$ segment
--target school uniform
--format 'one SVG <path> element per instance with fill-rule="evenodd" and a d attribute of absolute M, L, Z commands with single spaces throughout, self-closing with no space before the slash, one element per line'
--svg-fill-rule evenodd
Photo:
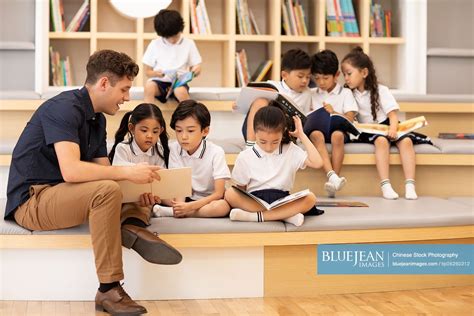
<path fill-rule="evenodd" d="M 311 105 L 311 110 L 315 111 L 323 107 L 323 103 L 329 104 L 333 107 L 334 111 L 338 113 L 343 114 L 350 112 L 357 112 L 358 110 L 357 104 L 355 100 L 351 90 L 340 85 L 336 83 L 336 86 L 330 91 L 326 91 L 319 88 L 311 89 L 312 100 Z M 344 133 L 344 143 L 349 142 L 349 137 L 348 133 Z M 326 135 L 330 137 L 325 137 L 325 143 L 331 143 L 330 135 Z M 305 134 L 308 130 L 309 134 L 312 130 L 309 126 L 305 126 Z"/>
<path fill-rule="evenodd" d="M 300 169 L 306 169 L 306 160 L 308 156 L 306 152 L 292 142 L 288 144 L 282 144 L 273 153 L 267 153 L 256 144 L 252 147 L 240 152 L 236 160 L 232 173 L 232 178 L 235 183 L 240 186 L 246 186 L 246 190 L 261 199 L 269 203 L 288 195 L 294 184 L 296 172 Z M 320 211 L 314 207 L 310 211 L 311 215 L 320 215 Z"/>
<path fill-rule="evenodd" d="M 153 70 L 160 70 L 164 71 L 169 70 L 176 70 L 178 75 L 182 74 L 190 70 L 189 68 L 201 63 L 202 59 L 195 43 L 192 39 L 183 37 L 175 44 L 170 44 L 165 38 L 161 37 L 151 41 L 146 50 L 142 59 L 143 63 L 153 68 Z M 162 103 L 166 102 L 166 93 L 170 86 L 172 81 L 171 77 L 166 74 L 163 78 L 152 78 L 148 79 L 155 82 L 160 90 L 161 94 L 157 99 Z M 188 85 L 184 86 L 189 89 Z"/>
<path fill-rule="evenodd" d="M 357 121 L 360 123 L 377 123 L 387 125 L 391 125 L 387 114 L 393 111 L 398 111 L 400 108 L 394 97 L 386 86 L 379 84 L 378 86 L 379 100 L 380 107 L 376 110 L 376 116 L 375 121 L 372 115 L 370 98 L 371 94 L 368 90 L 361 92 L 357 89 L 353 89 L 353 95 L 358 107 Z M 392 145 L 407 137 L 411 138 L 414 144 L 419 144 L 424 143 L 431 144 L 431 140 L 423 134 L 411 132 L 394 141 L 390 141 Z M 369 143 L 373 144 L 378 137 L 384 137 L 388 139 L 388 137 L 382 135 L 365 133 L 361 133 L 358 138 L 357 142 Z"/>
<path fill-rule="evenodd" d="M 163 158 L 163 147 L 159 142 L 154 146 L 150 148 L 145 152 L 141 150 L 135 140 L 134 138 L 132 141 L 128 140 L 120 143 L 116 145 L 114 157 L 112 163 L 114 165 L 125 165 L 143 163 L 147 163 L 150 165 L 156 165 L 166 169 L 166 164 Z"/>
<path fill-rule="evenodd" d="M 170 151 L 169 168 L 173 168 L 192 167 L 192 193 L 191 200 L 199 200 L 212 194 L 215 190 L 214 181 L 218 179 L 230 179 L 230 172 L 225 159 L 225 153 L 223 149 L 209 141 L 203 139 L 197 150 L 190 156 L 187 151 L 182 148 L 178 142 L 174 142 L 170 144 Z"/>
<path fill-rule="evenodd" d="M 269 80 L 267 82 L 273 85 L 277 88 L 279 93 L 290 99 L 298 108 L 301 112 L 305 114 L 310 112 L 311 104 L 311 92 L 309 88 L 307 88 L 302 92 L 298 92 L 292 89 L 286 84 L 284 80 L 278 81 L 273 81 Z M 243 123 L 242 129 L 242 133 L 245 140 L 247 140 L 247 128 L 248 112 Z"/>

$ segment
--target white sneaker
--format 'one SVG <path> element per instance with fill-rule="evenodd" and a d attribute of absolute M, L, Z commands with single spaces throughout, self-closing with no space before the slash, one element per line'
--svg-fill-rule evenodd
<path fill-rule="evenodd" d="M 326 182 L 324 186 L 324 187 L 328 194 L 328 197 L 333 198 L 335 198 L 336 189 L 334 184 L 330 182 Z"/>

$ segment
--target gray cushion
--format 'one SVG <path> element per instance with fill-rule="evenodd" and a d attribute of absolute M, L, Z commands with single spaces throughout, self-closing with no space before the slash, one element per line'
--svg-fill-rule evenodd
<path fill-rule="evenodd" d="M 460 203 L 466 205 L 470 207 L 474 210 L 474 197 L 449 197 L 448 200 L 458 203 Z"/>
<path fill-rule="evenodd" d="M 20 99 L 31 100 L 35 100 L 40 99 L 40 94 L 37 93 L 33 91 L 27 90 L 13 90 L 11 91 L 0 91 L 0 99 L 5 100 L 16 100 Z"/>
<path fill-rule="evenodd" d="M 474 154 L 474 140 L 464 139 L 445 139 L 433 138 L 432 140 L 435 145 L 440 149 L 443 154 Z"/>
<path fill-rule="evenodd" d="M 304 224 L 299 227 L 289 224 L 285 224 L 287 231 L 309 231 L 332 230 L 345 230 L 368 229 L 391 228 L 426 227 L 446 226 L 469 225 L 474 224 L 474 212 L 472 208 L 449 200 L 433 197 L 421 197 L 417 200 L 406 200 L 402 198 L 395 200 L 386 200 L 380 197 L 339 197 L 340 200 L 353 200 L 367 203 L 370 207 L 341 207 L 336 208 L 324 207 L 325 214 L 318 216 L 306 216 Z"/>
<path fill-rule="evenodd" d="M 53 230 L 47 231 L 33 231 L 33 235 L 85 235 L 89 234 L 89 226 L 87 222 L 86 224 L 82 224 L 82 225 L 64 229 Z"/>
<path fill-rule="evenodd" d="M 28 235 L 32 232 L 20 226 L 13 220 L 4 220 L 4 212 L 6 204 L 7 199 L 5 198 L 1 198 L 0 201 L 1 218 L 0 221 L 0 235 Z"/>
<path fill-rule="evenodd" d="M 200 234 L 213 233 L 240 233 L 263 232 L 285 232 L 285 227 L 283 223 L 279 221 L 274 221 L 261 223 L 251 222 L 236 222 L 232 221 L 228 218 L 216 218 L 212 219 L 204 218 L 187 218 L 177 219 L 169 217 L 165 217 L 161 218 L 153 218 L 151 221 L 151 225 L 147 228 L 151 231 L 165 234 L 188 233 L 196 233 Z"/>

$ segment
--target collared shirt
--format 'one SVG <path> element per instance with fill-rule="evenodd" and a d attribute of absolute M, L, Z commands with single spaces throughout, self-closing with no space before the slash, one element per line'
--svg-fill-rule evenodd
<path fill-rule="evenodd" d="M 196 151 L 191 155 L 179 145 L 177 141 L 170 144 L 170 151 L 169 168 L 173 168 L 192 167 L 192 195 L 190 198 L 194 200 L 199 200 L 212 194 L 215 190 L 214 181 L 218 179 L 230 179 L 230 172 L 226 163 L 224 150 L 220 147 L 204 139 Z"/>
<path fill-rule="evenodd" d="M 157 151 L 155 146 L 151 147 L 145 153 L 141 150 L 135 140 L 134 138 L 131 142 L 128 140 L 117 144 L 112 164 L 115 165 L 125 165 L 141 163 L 147 163 L 151 165 L 157 165 L 166 168 L 165 161 L 159 155 Z M 159 142 L 157 144 L 159 152 L 163 155 L 163 148 Z"/>
<path fill-rule="evenodd" d="M 335 112 L 342 114 L 349 112 L 357 112 L 358 110 L 357 104 L 355 100 L 351 90 L 347 88 L 345 88 L 338 84 L 329 92 L 325 90 L 318 88 L 311 89 L 312 99 L 312 110 L 317 110 L 323 106 L 323 102 L 331 105 Z"/>
<path fill-rule="evenodd" d="M 394 110 L 399 110 L 399 106 L 395 99 L 387 87 L 383 85 L 379 84 L 378 87 L 379 98 L 380 106 L 376 113 L 376 120 L 374 121 L 371 111 L 370 92 L 367 90 L 361 93 L 358 89 L 354 89 L 353 92 L 354 97 L 358 106 L 358 111 L 357 118 L 358 122 L 363 123 L 380 123 L 386 120 L 388 113 Z"/>
<path fill-rule="evenodd" d="M 166 39 L 162 38 L 155 39 L 151 41 L 146 50 L 142 59 L 143 63 L 153 68 L 153 70 L 161 70 L 163 71 L 176 70 L 179 75 L 188 71 L 190 67 L 194 66 L 201 63 L 202 59 L 195 43 L 192 39 L 182 37 L 176 44 L 172 44 L 166 41 Z M 172 82 L 171 78 L 167 75 L 162 78 L 155 78 L 164 82 Z"/>
<path fill-rule="evenodd" d="M 236 160 L 232 173 L 232 179 L 239 185 L 247 187 L 247 191 L 251 192 L 266 189 L 276 189 L 286 191 L 291 191 L 297 170 L 306 168 L 305 162 L 308 156 L 305 151 L 293 143 L 283 145 L 272 153 L 267 153 L 256 144 L 252 147 L 240 152 Z"/>
<path fill-rule="evenodd" d="M 84 87 L 79 90 L 66 91 L 44 102 L 35 112 L 23 131 L 15 147 L 13 152 L 8 181 L 7 196 L 6 217 L 29 198 L 29 189 L 31 185 L 44 184 L 56 184 L 64 182 L 54 147 L 55 143 L 63 141 L 73 142 L 79 145 L 80 153 L 80 160 L 89 162 L 96 158 L 107 156 L 106 139 L 106 123 L 105 116 L 101 113 L 94 113 L 93 106 L 87 89 Z"/>
<path fill-rule="evenodd" d="M 266 81 L 274 85 L 282 95 L 289 97 L 299 108 L 302 113 L 306 114 L 310 111 L 311 103 L 311 92 L 308 87 L 303 90 L 303 92 L 298 92 L 292 89 L 286 84 L 284 80 L 278 81 L 270 81 L 270 80 Z"/>

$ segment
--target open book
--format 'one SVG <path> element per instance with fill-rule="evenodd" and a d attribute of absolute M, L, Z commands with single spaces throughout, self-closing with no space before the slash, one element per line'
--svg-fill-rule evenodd
<path fill-rule="evenodd" d="M 424 116 L 418 116 L 420 117 L 413 118 L 399 123 L 397 133 L 397 139 L 415 130 L 423 127 L 429 125 Z M 386 136 L 388 134 L 389 126 L 384 124 L 362 123 L 353 123 L 360 132 L 374 134 L 382 135 Z"/>
<path fill-rule="evenodd" d="M 283 111 L 287 117 L 287 120 L 289 124 L 290 130 L 294 130 L 294 126 L 292 117 L 296 115 L 300 118 L 303 124 L 306 122 L 306 115 L 302 113 L 298 106 L 288 97 L 284 96 L 278 92 L 278 89 L 273 84 L 266 82 L 250 82 L 247 86 L 242 88 L 240 93 L 236 101 L 236 111 L 243 114 L 247 114 L 251 105 L 256 99 L 263 98 L 270 100 L 275 100 L 278 105 Z"/>
<path fill-rule="evenodd" d="M 192 195 L 192 171 L 190 167 L 187 168 L 161 169 L 157 171 L 161 179 L 160 181 L 156 180 L 150 183 L 142 184 L 137 184 L 126 180 L 118 182 L 122 190 L 123 196 L 122 203 L 136 202 L 140 201 L 140 196 L 144 193 L 150 193 L 163 199 L 170 199 L 178 197 L 187 197 Z"/>
<path fill-rule="evenodd" d="M 171 84 L 171 85 L 166 95 L 166 99 L 168 99 L 176 88 L 183 86 L 189 82 L 194 78 L 194 72 L 189 71 L 178 75 L 178 72 L 174 71 L 176 72 L 164 72 L 172 79 Z"/>
<path fill-rule="evenodd" d="M 276 208 L 291 202 L 299 199 L 306 196 L 310 193 L 309 189 L 306 189 L 289 195 L 285 197 L 279 199 L 270 204 L 266 202 L 252 194 L 242 189 L 237 186 L 233 185 L 232 187 L 238 192 L 246 196 L 251 198 L 257 202 L 267 210 L 275 209 Z"/>
<path fill-rule="evenodd" d="M 350 133 L 357 137 L 360 133 L 353 123 L 343 115 L 335 113 L 334 114 L 330 114 L 322 107 L 308 114 L 306 123 L 304 126 L 304 130 L 305 134 L 309 135 L 312 131 L 317 130 L 322 132 L 326 139 L 330 139 L 331 134 L 337 130 Z"/>

